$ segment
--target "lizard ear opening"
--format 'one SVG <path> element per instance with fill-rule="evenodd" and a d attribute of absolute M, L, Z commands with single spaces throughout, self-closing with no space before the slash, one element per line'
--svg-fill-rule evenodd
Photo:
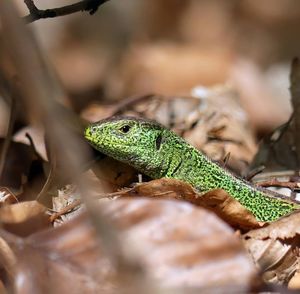
<path fill-rule="evenodd" d="M 159 134 L 156 139 L 156 143 L 155 141 L 156 145 L 156 150 L 159 151 L 161 146 L 161 144 L 163 140 L 162 134 Z"/>

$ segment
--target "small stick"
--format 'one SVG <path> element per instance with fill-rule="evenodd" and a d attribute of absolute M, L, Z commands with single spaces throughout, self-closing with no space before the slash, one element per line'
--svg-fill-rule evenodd
<path fill-rule="evenodd" d="M 257 174 L 261 173 L 265 168 L 265 166 L 261 165 L 263 166 L 260 166 L 252 170 L 248 173 L 248 176 L 247 174 L 245 178 L 248 182 L 249 181 L 254 178 Z"/>
<path fill-rule="evenodd" d="M 283 182 L 279 181 L 275 178 L 273 178 L 273 179 L 265 181 L 258 183 L 256 183 L 257 186 L 266 187 L 274 186 L 275 187 L 281 187 L 288 188 L 293 191 L 295 190 L 299 190 L 300 188 L 300 183 L 298 182 L 291 182 L 287 181 Z"/>

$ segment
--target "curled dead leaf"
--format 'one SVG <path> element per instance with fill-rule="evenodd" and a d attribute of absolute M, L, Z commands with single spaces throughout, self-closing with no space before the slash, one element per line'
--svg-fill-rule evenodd
<path fill-rule="evenodd" d="M 265 227 L 255 230 L 253 230 L 243 235 L 244 242 L 246 247 L 252 256 L 257 265 L 264 271 L 263 277 L 266 281 L 281 284 L 287 284 L 299 268 L 300 262 L 299 256 L 300 234 L 300 212 L 296 212 L 272 223 Z"/>
<path fill-rule="evenodd" d="M 284 217 L 283 217 L 277 221 L 273 222 L 269 225 L 267 227 L 261 228 L 262 229 L 252 231 L 246 234 L 245 237 L 249 238 L 253 238 L 259 240 L 268 239 L 272 239 L 274 240 L 279 239 L 283 241 L 291 238 L 295 238 L 298 235 L 300 235 L 300 212 L 298 211 L 297 211 L 293 213 Z"/>
<path fill-rule="evenodd" d="M 175 199 L 187 201 L 198 206 L 204 207 L 214 212 L 221 218 L 233 226 L 245 230 L 261 227 L 263 224 L 257 221 L 253 214 L 244 207 L 236 200 L 223 190 L 219 189 L 211 191 L 202 195 L 201 195 L 190 185 L 184 182 L 177 180 L 164 178 L 136 185 L 133 188 L 120 191 L 119 197 L 153 197 L 167 199 Z"/>

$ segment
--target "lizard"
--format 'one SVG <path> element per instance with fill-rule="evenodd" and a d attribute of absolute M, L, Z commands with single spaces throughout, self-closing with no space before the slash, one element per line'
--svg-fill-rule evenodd
<path fill-rule="evenodd" d="M 216 189 L 223 189 L 254 215 L 258 221 L 267 222 L 272 222 L 300 208 L 300 202 L 288 198 L 278 193 L 262 188 L 255 186 L 243 179 L 236 176 L 220 165 L 210 159 L 200 151 L 188 143 L 181 137 L 172 131 L 155 121 L 141 118 L 121 116 L 117 116 L 102 120 L 98 122 L 90 124 L 84 129 L 84 137 L 92 147 L 104 154 L 117 160 L 128 164 L 132 166 L 140 172 L 154 179 L 163 178 L 172 178 L 186 182 L 190 184 L 199 192 L 204 193 Z"/>

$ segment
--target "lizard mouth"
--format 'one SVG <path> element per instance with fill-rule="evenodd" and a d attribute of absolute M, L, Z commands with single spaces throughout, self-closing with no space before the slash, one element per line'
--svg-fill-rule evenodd
<path fill-rule="evenodd" d="M 87 139 L 90 143 L 92 140 L 92 136 L 91 131 L 89 127 L 87 127 L 86 129 L 85 127 L 84 134 L 85 139 Z"/>
<path fill-rule="evenodd" d="M 99 142 L 98 145 L 95 139 L 95 136 L 93 136 L 93 133 L 90 127 L 86 127 L 84 131 L 84 137 L 88 143 L 92 146 L 97 149 L 100 149 L 98 148 Z"/>

